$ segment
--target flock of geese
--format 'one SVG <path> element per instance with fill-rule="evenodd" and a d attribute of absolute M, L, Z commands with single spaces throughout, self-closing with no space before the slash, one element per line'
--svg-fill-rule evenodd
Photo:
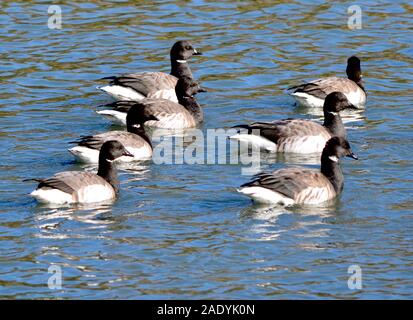
<path fill-rule="evenodd" d="M 143 72 L 103 78 L 109 80 L 109 84 L 98 88 L 111 96 L 116 100 L 98 113 L 118 123 L 126 125 L 126 131 L 113 131 L 81 137 L 69 151 L 79 162 L 98 163 L 98 174 L 81 171 L 72 171 L 60 172 L 47 179 L 31 179 L 39 183 L 31 195 L 40 202 L 57 204 L 102 202 L 115 199 L 119 191 L 119 185 L 115 163 L 123 161 L 135 161 L 152 158 L 153 145 L 144 128 L 183 129 L 196 127 L 203 122 L 203 111 L 195 97 L 197 93 L 206 92 L 195 80 L 187 61 L 194 55 L 202 55 L 187 41 L 177 41 L 170 51 L 171 73 L 153 72 Z M 237 191 L 260 203 L 271 203 L 283 205 L 304 204 L 317 204 L 333 199 L 342 191 L 344 179 L 339 162 L 345 156 L 357 159 L 346 139 L 346 131 L 339 113 L 346 109 L 362 109 L 366 101 L 366 95 L 362 80 L 360 61 L 357 57 L 353 56 L 347 60 L 347 78 L 329 77 L 316 80 L 289 88 L 290 93 L 296 100 L 297 104 L 313 108 L 323 108 L 324 116 L 324 123 L 301 119 L 289 119 L 238 125 L 239 133 L 230 137 L 243 143 L 253 144 L 268 152 L 301 153 L 321 153 L 321 169 L 317 170 L 299 167 L 289 167 L 256 175 L 251 181 L 242 185 Z"/>

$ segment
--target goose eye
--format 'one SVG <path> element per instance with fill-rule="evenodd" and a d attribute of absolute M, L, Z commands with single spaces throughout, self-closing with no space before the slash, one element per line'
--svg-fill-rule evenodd
<path fill-rule="evenodd" d="M 193 49 L 189 46 L 186 46 L 185 48 L 186 50 L 190 50 Z"/>

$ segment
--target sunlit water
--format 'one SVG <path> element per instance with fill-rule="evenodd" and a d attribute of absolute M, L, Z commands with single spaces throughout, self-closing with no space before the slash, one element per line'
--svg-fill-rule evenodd
<path fill-rule="evenodd" d="M 362 30 L 347 29 L 347 8 L 351 3 L 331 4 L 323 1 L 289 2 L 175 1 L 129 1 L 64 2 L 62 30 L 47 29 L 49 1 L 2 1 L 0 25 L 0 122 L 0 298 L 251 298 L 264 299 L 287 298 L 413 298 L 412 101 L 412 19 L 413 7 L 402 1 L 362 1 Z M 69 142 L 80 136 L 115 129 L 109 122 L 95 113 L 97 105 L 111 100 L 95 88 L 100 77 L 131 71 L 156 70 L 169 71 L 169 48 L 178 39 L 190 39 L 204 55 L 190 60 L 194 74 L 210 92 L 198 96 L 205 111 L 205 128 L 221 128 L 256 120 L 272 120 L 289 117 L 319 118 L 319 114 L 296 107 L 284 90 L 289 86 L 322 76 L 344 75 L 346 58 L 354 53 L 360 56 L 368 95 L 367 110 L 348 123 L 350 143 L 361 160 L 344 160 L 345 188 L 341 198 L 328 206 L 313 208 L 297 207 L 289 209 L 257 207 L 236 192 L 236 188 L 251 178 L 241 174 L 242 165 L 156 165 L 149 161 L 120 171 L 121 193 L 117 203 L 88 208 L 53 208 L 39 205 L 27 195 L 36 185 L 23 179 L 48 176 L 62 170 L 82 170 L 66 150 Z M 269 156 L 264 159 L 263 170 L 306 162 L 303 157 Z M 349 290 L 347 282 L 349 265 L 359 265 L 362 270 L 362 290 Z M 63 273 L 62 289 L 52 290 L 47 285 L 50 265 L 59 265 Z"/>

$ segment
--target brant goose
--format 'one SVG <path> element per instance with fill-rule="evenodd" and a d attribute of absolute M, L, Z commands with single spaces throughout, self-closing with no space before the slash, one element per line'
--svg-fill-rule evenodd
<path fill-rule="evenodd" d="M 239 125 L 234 127 L 248 129 L 248 134 L 244 134 L 240 133 L 230 137 L 232 139 L 254 144 L 258 146 L 262 149 L 271 152 L 306 153 L 311 153 L 322 152 L 326 142 L 333 136 L 337 136 L 346 137 L 346 130 L 340 117 L 339 112 L 345 109 L 354 109 L 355 107 L 349 102 L 344 94 L 339 92 L 333 92 L 326 97 L 323 108 L 324 112 L 324 123 L 322 124 L 309 120 L 299 119 L 293 119 L 277 120 L 273 122 L 258 122 L 247 125 Z M 258 130 L 256 136 L 252 130 Z"/>
<path fill-rule="evenodd" d="M 194 96 L 198 91 L 203 91 L 196 82 L 192 81 L 189 77 L 182 77 L 178 82 L 175 89 L 179 100 L 179 104 L 165 99 L 146 99 L 139 101 L 118 101 L 104 106 L 112 107 L 114 110 L 104 110 L 96 112 L 101 114 L 112 120 L 125 124 L 125 116 L 129 109 L 134 106 L 144 109 L 146 113 L 156 117 L 159 121 L 149 121 L 144 124 L 151 127 L 170 129 L 183 129 L 195 127 L 203 121 L 203 112 L 201 107 L 198 103 Z"/>
<path fill-rule="evenodd" d="M 352 153 L 348 141 L 341 137 L 332 137 L 326 144 L 321 156 L 321 171 L 299 167 L 293 167 L 280 169 L 273 172 L 259 174 L 250 182 L 243 185 L 237 191 L 253 199 L 253 201 L 260 203 L 274 203 L 286 206 L 296 204 L 319 204 L 334 198 L 342 191 L 344 182 L 343 174 L 339 164 L 339 158 L 346 156 L 350 157 L 354 159 L 358 159 L 356 155 Z"/>
<path fill-rule="evenodd" d="M 170 52 L 171 66 L 171 73 L 167 74 L 162 72 L 147 72 L 128 74 L 102 78 L 110 80 L 109 85 L 97 88 L 112 96 L 117 100 L 125 100 L 138 101 L 147 98 L 161 98 L 179 102 L 175 93 L 175 87 L 179 78 L 184 76 L 193 79 L 192 73 L 187 61 L 192 55 L 202 55 L 194 48 L 189 41 L 178 41 L 173 46 Z"/>
<path fill-rule="evenodd" d="M 289 88 L 288 90 L 294 90 L 291 94 L 296 100 L 297 104 L 307 107 L 322 107 L 325 99 L 328 94 L 335 91 L 339 91 L 345 94 L 348 100 L 354 105 L 359 108 L 364 107 L 366 100 L 366 93 L 363 84 L 360 63 L 360 59 L 355 56 L 348 58 L 346 72 L 348 78 L 330 77 L 318 79 L 307 83 Z"/>
<path fill-rule="evenodd" d="M 145 109 L 135 106 L 128 111 L 126 118 L 127 128 L 127 132 L 123 131 L 112 131 L 94 135 L 81 137 L 81 140 L 71 142 L 79 145 L 67 150 L 73 154 L 78 161 L 89 163 L 98 163 L 99 159 L 99 150 L 106 141 L 113 140 L 119 141 L 133 156 L 121 157 L 116 161 L 127 162 L 147 159 L 151 157 L 153 148 L 150 140 L 144 129 L 144 123 L 148 121 L 159 121 L 156 117 L 147 113 Z"/>
<path fill-rule="evenodd" d="M 134 156 L 128 152 L 120 142 L 116 141 L 108 141 L 103 144 L 99 154 L 99 166 L 97 174 L 80 171 L 72 171 L 60 172 L 49 178 L 45 179 L 31 179 L 39 182 L 38 187 L 30 194 L 40 202 L 57 204 L 74 203 L 89 203 L 100 202 L 114 199 L 119 191 L 119 183 L 117 177 L 117 171 L 114 165 L 114 160 L 123 156 Z"/>

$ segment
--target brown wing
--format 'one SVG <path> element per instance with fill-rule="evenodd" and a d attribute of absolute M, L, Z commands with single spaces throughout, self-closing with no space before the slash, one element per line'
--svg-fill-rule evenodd
<path fill-rule="evenodd" d="M 116 101 L 108 104 L 102 105 L 101 105 L 98 107 L 111 108 L 120 112 L 127 113 L 132 107 L 133 106 L 138 103 L 137 101 L 121 100 L 120 101 Z"/>
<path fill-rule="evenodd" d="M 283 120 L 279 120 L 272 122 L 256 122 L 249 125 L 242 125 L 236 127 L 245 128 L 250 132 L 253 130 L 260 130 L 260 135 L 273 142 L 277 144 L 284 139 L 296 137 L 312 136 L 316 136 L 321 135 L 327 139 L 331 136 L 326 128 L 320 124 L 316 122 L 308 120 L 298 119 L 287 119 Z"/>
<path fill-rule="evenodd" d="M 153 97 L 157 97 L 157 92 L 164 90 L 174 90 L 178 80 L 177 78 L 171 75 L 161 72 L 144 72 L 140 73 L 125 74 L 121 76 L 115 77 L 109 77 L 104 79 L 111 79 L 110 84 L 115 85 L 119 85 L 130 88 L 136 91 L 149 98 Z"/>
<path fill-rule="evenodd" d="M 185 107 L 179 104 L 169 100 L 163 99 L 146 99 L 136 102 L 136 105 L 146 109 L 146 113 L 156 116 L 160 121 L 148 121 L 146 124 L 149 126 L 153 126 L 165 128 L 185 128 L 192 127 L 196 126 L 196 122 L 194 118 Z"/>
<path fill-rule="evenodd" d="M 110 131 L 105 133 L 97 134 L 92 136 L 88 136 L 82 137 L 78 144 L 79 146 L 83 146 L 94 149 L 99 150 L 105 141 L 116 140 L 120 142 L 127 148 L 129 147 L 134 148 L 139 148 L 143 147 L 146 143 L 144 139 L 137 135 L 126 131 Z"/>
<path fill-rule="evenodd" d="M 144 124 L 148 126 L 167 128 L 186 128 L 195 127 L 197 124 L 194 118 L 185 107 L 175 102 L 165 99 L 152 99 L 148 98 L 138 101 L 119 101 L 102 106 L 105 107 L 110 107 L 117 111 L 126 113 L 134 106 L 145 108 L 148 114 L 156 116 L 160 121 L 149 121 Z"/>
<path fill-rule="evenodd" d="M 279 193 L 289 198 L 294 199 L 297 203 L 310 202 L 314 200 L 319 200 L 324 201 L 332 198 L 336 195 L 334 188 L 330 182 L 321 172 L 314 170 L 297 167 L 290 167 L 267 173 L 262 173 L 256 176 L 255 179 L 248 183 L 243 185 L 242 187 L 247 187 L 256 186 L 265 188 Z"/>
<path fill-rule="evenodd" d="M 92 185 L 98 184 L 107 186 L 110 188 L 112 188 L 110 184 L 105 180 L 101 177 L 95 174 L 87 172 L 77 171 L 68 171 L 62 172 L 56 174 L 50 178 L 42 180 L 38 186 L 38 188 L 44 188 L 42 187 L 58 189 L 66 193 L 72 194 L 79 191 L 83 188 Z"/>
<path fill-rule="evenodd" d="M 328 77 L 311 81 L 307 83 L 297 86 L 289 88 L 295 92 L 303 92 L 324 100 L 326 96 L 331 93 L 337 91 L 347 94 L 360 90 L 357 84 L 351 80 L 346 78 L 332 77 Z"/>

